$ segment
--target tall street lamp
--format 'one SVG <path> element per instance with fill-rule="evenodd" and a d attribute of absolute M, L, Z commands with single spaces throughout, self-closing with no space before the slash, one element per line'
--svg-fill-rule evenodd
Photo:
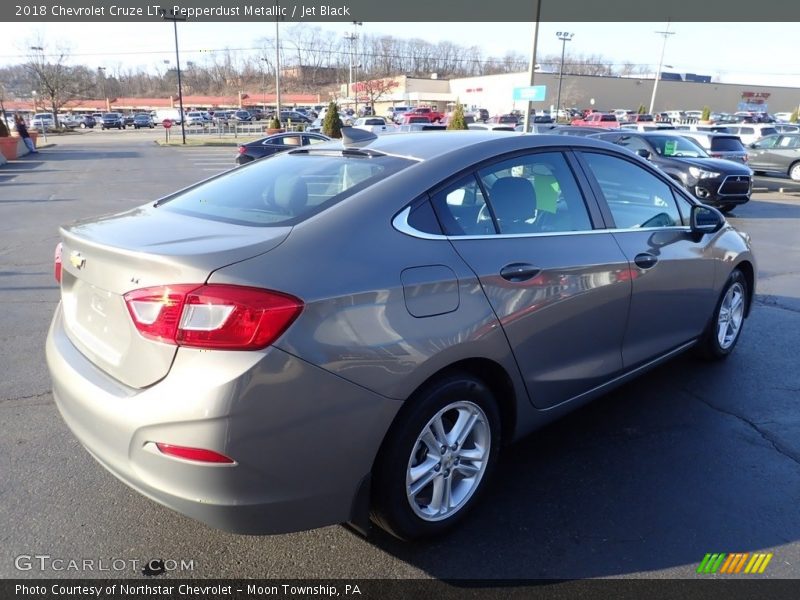
<path fill-rule="evenodd" d="M 563 77 L 565 57 L 565 51 L 566 43 L 572 40 L 574 34 L 569 32 L 557 32 L 558 39 L 562 41 L 562 51 L 560 69 L 557 98 L 556 113 L 556 122 L 558 122 L 560 108 L 561 106 L 561 93 Z"/>
<path fill-rule="evenodd" d="M 357 71 L 358 67 L 358 38 L 357 29 L 359 26 L 363 26 L 363 22 L 353 21 L 354 30 L 353 37 L 353 55 L 351 55 L 351 63 L 353 66 L 355 79 L 353 83 L 355 87 L 353 88 L 354 104 L 354 116 L 358 117 L 358 98 L 357 84 L 358 75 Z"/>
<path fill-rule="evenodd" d="M 267 97 L 266 78 L 266 71 L 262 67 L 262 79 L 263 101 L 263 112 L 266 117 L 267 111 L 267 102 L 266 95 Z M 261 57 L 260 60 L 261 62 L 268 63 L 268 61 L 265 57 Z"/>
<path fill-rule="evenodd" d="M 172 21 L 174 26 L 174 32 L 176 59 L 176 65 L 178 84 L 178 90 L 182 139 L 182 143 L 186 145 L 185 119 L 183 103 L 181 73 L 179 55 L 179 50 L 177 30 L 177 21 L 184 21 L 187 19 L 180 17 L 172 10 L 168 13 L 165 9 L 161 9 L 161 16 L 163 20 Z"/>
<path fill-rule="evenodd" d="M 105 82 L 105 74 L 106 68 L 99 66 L 97 68 L 98 75 L 100 78 L 102 95 L 104 103 L 104 110 L 108 112 L 110 109 L 106 93 Z"/>
<path fill-rule="evenodd" d="M 664 37 L 660 58 L 653 88 L 649 110 L 649 114 L 653 114 L 658 84 L 661 76 L 661 71 L 662 71 L 666 45 L 668 37 L 675 34 L 675 32 L 669 32 L 669 22 L 667 22 L 667 26 L 665 31 L 658 31 L 656 32 Z"/>

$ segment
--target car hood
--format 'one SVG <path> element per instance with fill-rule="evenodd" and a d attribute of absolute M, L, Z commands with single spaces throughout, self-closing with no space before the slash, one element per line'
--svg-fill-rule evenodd
<path fill-rule="evenodd" d="M 715 171 L 731 175 L 752 175 L 751 169 L 741 163 L 725 159 L 707 158 L 697 158 L 667 157 L 673 160 L 699 168 L 710 171 Z"/>

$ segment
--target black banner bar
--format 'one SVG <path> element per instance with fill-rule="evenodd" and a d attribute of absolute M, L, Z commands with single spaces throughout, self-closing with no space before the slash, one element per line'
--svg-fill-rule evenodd
<path fill-rule="evenodd" d="M 295 0 L 289 1 L 263 0 L 176 0 L 165 2 L 155 0 L 13 0 L 0 3 L 0 22 L 113 22 L 160 21 L 163 11 L 173 12 L 190 21 L 221 22 L 273 21 L 277 19 L 289 22 L 533 22 L 537 0 L 458 0 L 454 2 L 430 2 L 426 0 L 404 0 L 400 3 L 375 0 Z M 760 0 L 757 4 L 744 0 L 668 0 L 579 0 L 571 2 L 542 0 L 540 21 L 547 22 L 706 22 L 779 22 L 800 21 L 800 2 L 781 0 Z"/>
<path fill-rule="evenodd" d="M 216 580 L 141 579 L 97 580 L 0 580 L 0 597 L 4 600 L 40 600 L 45 598 L 57 600 L 140 600 L 241 600 L 346 598 L 362 600 L 390 600 L 412 598 L 416 600 L 635 600 L 717 600 L 752 600 L 756 598 L 767 598 L 771 600 L 797 600 L 798 581 L 793 580 L 738 579 L 707 576 L 696 580 L 528 580 L 500 581 L 450 580 L 244 580 L 238 579 Z"/>

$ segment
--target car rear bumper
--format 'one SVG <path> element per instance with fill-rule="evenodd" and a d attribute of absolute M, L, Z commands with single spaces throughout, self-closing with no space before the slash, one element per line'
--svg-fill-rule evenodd
<path fill-rule="evenodd" d="M 76 349 L 65 334 L 60 304 L 49 331 L 45 350 L 56 404 L 69 428 L 93 456 L 114 475 L 144 495 L 183 514 L 226 531 L 251 534 L 283 533 L 348 521 L 352 516 L 354 500 L 361 480 L 370 472 L 376 452 L 401 403 L 371 392 L 273 347 L 260 352 L 213 352 L 181 348 L 167 377 L 146 389 L 132 389 L 105 375 Z M 164 455 L 155 447 L 156 442 L 213 450 L 235 459 L 233 465 L 192 462 Z"/>

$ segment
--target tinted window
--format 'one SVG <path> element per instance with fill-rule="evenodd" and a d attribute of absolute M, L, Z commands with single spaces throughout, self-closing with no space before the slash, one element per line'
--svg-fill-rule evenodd
<path fill-rule="evenodd" d="M 755 148 L 771 148 L 775 146 L 778 140 L 778 136 L 776 135 L 770 137 L 764 138 L 754 143 Z"/>
<path fill-rule="evenodd" d="M 425 202 L 411 211 L 407 221 L 410 226 L 418 231 L 433 234 L 441 235 L 442 231 L 434 212 L 430 202 Z"/>
<path fill-rule="evenodd" d="M 709 157 L 706 153 L 697 143 L 686 138 L 675 135 L 650 135 L 646 138 L 653 146 L 657 154 L 668 157 Z"/>
<path fill-rule="evenodd" d="M 432 202 L 444 230 L 447 235 L 461 236 L 466 235 L 480 235 L 495 234 L 496 232 L 491 216 L 486 207 L 486 203 L 481 188 L 473 175 L 469 175 L 443 189 L 432 196 Z"/>
<path fill-rule="evenodd" d="M 393 157 L 371 157 L 306 154 L 280 154 L 270 159 L 256 162 L 249 166 L 233 170 L 166 199 L 159 206 L 164 209 L 194 216 L 239 224 L 260 226 L 294 224 L 414 163 L 410 160 Z"/>
<path fill-rule="evenodd" d="M 776 129 L 772 127 L 765 127 L 760 130 L 760 135 L 763 136 L 771 135 L 776 134 L 778 133 L 777 129 Z"/>
<path fill-rule="evenodd" d="M 711 137 L 711 151 L 737 151 L 739 152 L 744 151 L 744 147 L 739 139 L 734 137 Z"/>
<path fill-rule="evenodd" d="M 478 223 L 494 218 L 501 234 L 547 233 L 588 230 L 592 228 L 584 200 L 571 171 L 563 155 L 557 152 L 548 152 L 525 155 L 504 161 L 481 170 L 478 174 L 483 188 L 487 191 L 491 214 L 486 209 L 478 215 Z"/>
<path fill-rule="evenodd" d="M 672 194 L 670 186 L 642 167 L 626 160 L 612 156 L 593 153 L 584 153 L 585 158 L 601 189 L 615 222 L 617 228 L 626 229 L 630 228 L 679 226 L 683 223 Z"/>

